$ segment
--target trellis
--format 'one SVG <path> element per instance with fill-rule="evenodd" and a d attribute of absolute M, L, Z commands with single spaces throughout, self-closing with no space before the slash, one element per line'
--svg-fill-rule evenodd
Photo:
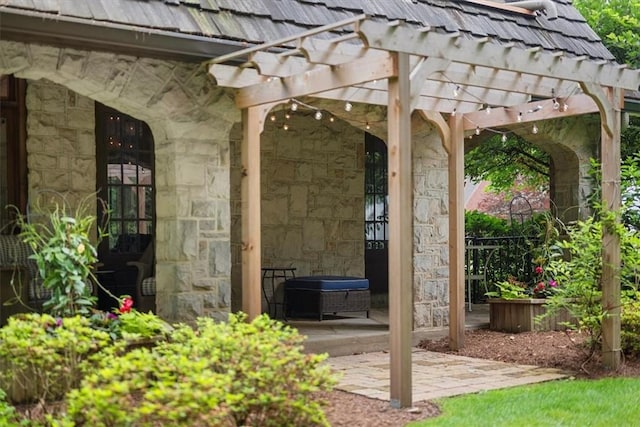
<path fill-rule="evenodd" d="M 389 213 L 389 295 L 391 400 L 392 406 L 408 406 L 412 404 L 411 355 L 413 268 L 411 114 L 415 111 L 437 128 L 448 156 L 449 193 L 450 305 L 449 338 L 452 349 L 464 347 L 464 141 L 466 132 L 598 112 L 602 123 L 602 205 L 615 210 L 620 206 L 620 119 L 624 89 L 636 90 L 640 82 L 640 72 L 605 61 L 594 61 L 586 56 L 570 57 L 561 51 L 549 52 L 538 47 L 526 48 L 511 43 L 499 44 L 487 37 L 472 38 L 459 33 L 441 33 L 429 27 L 416 28 L 402 22 L 380 23 L 361 15 L 347 20 L 216 58 L 211 61 L 210 72 L 221 86 L 237 89 L 235 103 L 242 111 L 243 128 L 242 157 L 242 308 L 251 318 L 261 313 L 260 138 L 268 111 L 299 96 L 387 106 Z M 614 368 L 620 363 L 619 277 L 620 245 L 615 235 L 607 233 L 603 236 L 604 280 L 604 306 L 608 312 L 603 328 L 605 363 Z"/>

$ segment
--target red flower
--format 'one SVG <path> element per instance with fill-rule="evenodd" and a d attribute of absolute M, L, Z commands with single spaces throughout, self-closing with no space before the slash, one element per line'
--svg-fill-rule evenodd
<path fill-rule="evenodd" d="M 543 268 L 540 266 L 536 266 L 534 272 L 535 270 L 535 274 L 539 275 L 543 273 Z"/>
<path fill-rule="evenodd" d="M 134 303 L 133 299 L 130 297 L 126 297 L 122 300 L 120 308 L 117 310 L 121 313 L 129 313 L 133 307 Z"/>

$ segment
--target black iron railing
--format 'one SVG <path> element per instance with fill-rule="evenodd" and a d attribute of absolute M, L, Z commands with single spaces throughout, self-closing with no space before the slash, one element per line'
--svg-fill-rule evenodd
<path fill-rule="evenodd" d="M 528 281 L 532 279 L 534 274 L 533 255 L 533 250 L 539 242 L 538 237 L 514 236 L 507 237 L 465 237 L 465 277 L 470 285 L 472 302 L 477 303 L 486 300 L 485 293 L 496 289 L 495 284 L 508 279 L 511 275 L 521 281 Z"/>

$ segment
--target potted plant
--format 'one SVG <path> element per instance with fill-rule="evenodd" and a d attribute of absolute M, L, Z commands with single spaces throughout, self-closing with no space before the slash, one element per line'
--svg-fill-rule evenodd
<path fill-rule="evenodd" d="M 36 262 L 39 277 L 33 283 L 34 288 L 40 286 L 44 288 L 42 293 L 49 296 L 43 304 L 43 310 L 55 316 L 88 315 L 95 304 L 94 287 L 97 282 L 92 271 L 98 260 L 96 246 L 91 238 L 92 232 L 97 231 L 98 240 L 106 235 L 100 227 L 96 225 L 97 217 L 87 213 L 90 207 L 88 198 L 81 200 L 74 212 L 69 208 L 69 204 L 65 197 L 53 191 L 53 199 L 49 206 L 44 208 L 36 204 L 28 217 L 18 213 L 17 218 L 21 239 L 30 246 L 32 253 L 29 257 Z"/>
<path fill-rule="evenodd" d="M 539 330 L 561 330 L 567 328 L 567 324 L 573 321 L 566 310 L 556 310 L 553 316 L 547 314 L 547 304 L 550 298 L 559 291 L 559 285 L 549 265 L 563 256 L 563 250 L 559 242 L 559 230 L 565 227 L 556 219 L 547 214 L 543 216 L 540 222 L 540 244 L 532 250 L 532 264 L 528 272 L 529 279 L 521 279 L 511 276 L 506 280 L 496 284 L 496 291 L 486 292 L 490 309 L 490 329 L 509 332 L 519 332 Z"/>

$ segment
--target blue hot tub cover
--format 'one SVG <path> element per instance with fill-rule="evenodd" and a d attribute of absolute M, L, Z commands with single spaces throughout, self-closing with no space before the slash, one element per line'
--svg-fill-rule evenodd
<path fill-rule="evenodd" d="M 305 276 L 303 277 L 298 277 L 286 280 L 285 285 L 285 289 L 309 290 L 324 291 L 364 290 L 369 289 L 369 283 L 368 279 L 364 278 L 345 276 Z"/>

